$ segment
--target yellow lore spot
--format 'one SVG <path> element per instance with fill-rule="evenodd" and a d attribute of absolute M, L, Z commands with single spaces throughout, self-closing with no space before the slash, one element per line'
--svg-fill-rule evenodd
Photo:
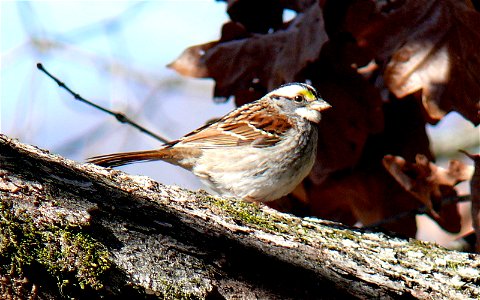
<path fill-rule="evenodd" d="M 316 98 L 314 94 L 309 90 L 305 89 L 304 89 L 299 92 L 299 93 L 305 97 L 305 99 L 312 101 L 317 99 Z"/>

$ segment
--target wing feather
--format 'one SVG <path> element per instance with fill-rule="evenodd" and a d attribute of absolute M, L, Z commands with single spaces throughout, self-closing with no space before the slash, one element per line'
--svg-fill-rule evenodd
<path fill-rule="evenodd" d="M 171 146 L 194 147 L 205 148 L 232 147 L 248 145 L 252 145 L 256 147 L 264 147 L 273 145 L 279 142 L 283 134 L 293 126 L 286 116 L 278 115 L 275 109 L 259 101 L 240 107 L 229 114 L 212 124 L 206 125 L 188 134 L 181 139 L 172 143 Z"/>

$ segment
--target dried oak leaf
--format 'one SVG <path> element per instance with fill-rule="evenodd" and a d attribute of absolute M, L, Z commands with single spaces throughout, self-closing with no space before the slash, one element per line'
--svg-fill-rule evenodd
<path fill-rule="evenodd" d="M 449 0 L 416 0 L 390 1 L 356 0 L 348 9 L 345 19 L 345 29 L 351 32 L 357 40 L 359 45 L 368 49 L 377 60 L 385 63 L 384 81 L 390 91 L 400 98 L 421 90 L 421 100 L 430 117 L 429 121 L 434 123 L 442 118 L 446 113 L 456 110 L 477 126 L 480 122 L 480 52 L 477 47 L 480 43 L 480 13 L 471 8 L 467 1 Z"/>
<path fill-rule="evenodd" d="M 277 30 L 283 25 L 283 7 L 279 0 L 264 0 L 260 1 L 252 0 L 229 0 L 228 2 L 227 11 L 232 21 L 242 24 L 248 32 L 263 33 L 268 33 L 268 31 L 272 29 Z"/>
<path fill-rule="evenodd" d="M 473 155 L 466 152 L 462 151 L 464 153 L 471 159 L 475 162 L 475 167 L 470 184 L 470 188 L 472 207 L 472 222 L 476 237 L 476 244 L 475 248 L 476 252 L 480 253 L 480 154 Z"/>
<path fill-rule="evenodd" d="M 402 187 L 427 207 L 429 215 L 441 226 L 445 229 L 451 232 L 458 232 L 460 229 L 460 217 L 455 202 L 444 202 L 444 199 L 456 197 L 457 193 L 453 187 L 458 183 L 469 179 L 471 175 L 470 169 L 466 165 L 459 161 L 451 161 L 447 169 L 437 166 L 429 161 L 426 156 L 418 154 L 415 163 L 409 163 L 403 158 L 399 156 L 386 155 L 383 160 L 384 166 L 387 170 L 397 181 Z"/>
<path fill-rule="evenodd" d="M 310 176 L 312 180 L 318 183 L 331 173 L 342 169 L 355 167 L 363 153 L 366 142 L 370 134 L 382 132 L 384 123 L 379 92 L 361 78 L 357 77 L 340 78 L 327 71 L 331 80 L 327 80 L 317 83 L 323 97 L 335 108 L 330 111 L 322 114 L 322 121 L 320 125 L 316 162 Z"/>
<path fill-rule="evenodd" d="M 320 181 L 316 170 L 309 175 L 309 182 L 305 185 L 311 215 L 351 224 L 359 222 L 366 226 L 380 227 L 407 236 L 414 237 L 416 232 L 415 212 L 422 204 L 410 193 L 405 190 L 385 169 L 382 163 L 383 157 L 388 153 L 393 153 L 414 161 L 417 153 L 421 153 L 433 159 L 430 149 L 421 104 L 411 96 L 401 100 L 395 99 L 392 94 L 390 101 L 383 104 L 384 122 L 384 127 L 382 131 L 376 133 L 370 130 L 359 161 L 347 168 L 326 175 L 326 180 Z M 336 159 L 341 158 L 345 161 L 351 161 L 354 151 L 345 157 L 336 143 L 329 143 L 326 150 L 331 149 L 338 154 Z M 322 154 L 319 143 L 319 157 L 321 161 L 317 162 L 320 171 L 324 170 L 321 164 L 324 160 Z M 355 111 L 370 118 L 374 115 L 355 107 Z M 452 232 L 459 229 L 449 224 L 439 224 Z M 319 125 L 330 124 L 330 115 L 325 114 L 324 122 Z M 336 135 L 345 135 L 343 126 Z M 342 105 L 331 104 L 336 108 L 342 109 Z M 455 219 L 456 207 L 453 214 Z"/>
<path fill-rule="evenodd" d="M 322 10 L 315 0 L 311 5 L 299 12 L 294 19 L 287 24 L 284 24 L 285 28 L 266 34 L 249 33 L 246 29 L 241 31 L 241 24 L 231 22 L 224 25 L 220 41 L 194 46 L 187 49 L 173 62 L 168 66 L 183 75 L 197 77 L 209 77 L 215 79 L 216 84 L 214 93 L 214 97 L 227 98 L 233 95 L 238 105 L 257 99 L 267 91 L 271 90 L 284 83 L 295 81 L 296 75 L 312 61 L 316 60 L 319 55 L 322 46 L 327 39 L 323 24 Z M 228 35 L 228 40 L 224 37 Z"/>
<path fill-rule="evenodd" d="M 312 183 L 312 187 L 307 190 L 307 197 L 313 199 L 310 203 L 310 212 L 315 216 L 344 223 L 349 225 L 353 225 L 359 222 L 365 226 L 371 226 L 378 223 L 374 226 L 409 237 L 415 237 L 417 229 L 415 215 L 410 213 L 419 207 L 419 202 L 412 196 L 401 188 L 388 174 L 379 163 L 369 169 L 338 172 L 319 184 Z"/>
<path fill-rule="evenodd" d="M 348 38 L 336 36 L 324 44 L 318 60 L 312 63 L 303 71 L 302 76 L 312 82 L 313 86 L 318 88 L 323 98 L 327 100 L 334 108 L 322 114 L 322 121 L 320 125 L 316 164 L 309 178 L 316 183 L 319 183 L 332 173 L 338 170 L 351 168 L 356 165 L 364 150 L 364 146 L 370 134 L 377 134 L 384 131 L 384 116 L 382 108 L 382 99 L 377 89 L 367 80 L 358 74 L 352 66 L 352 56 L 358 57 L 358 46 Z"/>

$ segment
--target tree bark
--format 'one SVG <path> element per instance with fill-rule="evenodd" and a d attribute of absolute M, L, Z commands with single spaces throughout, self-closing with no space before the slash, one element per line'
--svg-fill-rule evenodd
<path fill-rule="evenodd" d="M 75 162 L 0 135 L 0 260 L 1 268 L 0 297 L 5 298 L 37 298 L 123 296 L 154 298 L 284 299 L 407 298 L 431 299 L 476 298 L 480 296 L 479 255 L 451 251 L 430 243 L 403 239 L 385 234 L 347 227 L 337 223 L 311 218 L 300 218 L 253 204 L 213 196 L 202 191 L 194 192 L 173 186 L 165 186 L 146 177 L 132 176 L 119 171 Z"/>

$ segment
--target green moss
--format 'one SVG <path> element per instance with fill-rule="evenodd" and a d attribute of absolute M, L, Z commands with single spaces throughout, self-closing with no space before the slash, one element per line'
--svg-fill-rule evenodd
<path fill-rule="evenodd" d="M 185 300 L 196 299 L 199 297 L 195 295 L 194 294 L 185 292 L 185 291 L 182 287 L 182 285 L 177 282 L 171 281 L 172 280 L 162 279 L 164 280 L 160 280 L 160 281 L 162 285 L 162 289 L 161 293 L 164 299 L 180 299 Z"/>
<path fill-rule="evenodd" d="M 411 245 L 418 246 L 418 248 L 425 249 L 433 249 L 435 244 L 433 244 L 433 243 L 420 240 L 414 239 L 410 239 L 409 242 Z"/>
<path fill-rule="evenodd" d="M 245 202 L 246 201 L 233 201 L 226 199 L 215 198 L 205 196 L 209 199 L 204 200 L 209 202 L 214 206 L 219 208 L 227 214 L 232 217 L 235 222 L 241 224 L 246 224 L 264 230 L 269 230 L 277 233 L 290 235 L 294 234 L 296 238 L 308 244 L 319 238 L 319 235 L 334 240 L 339 240 L 341 235 L 341 239 L 348 239 L 359 242 L 362 238 L 348 230 L 337 230 L 329 232 L 321 232 L 310 230 L 304 227 L 297 221 L 290 222 L 282 218 L 278 218 L 261 210 L 257 204 Z M 338 249 L 342 249 L 340 245 Z"/>
<path fill-rule="evenodd" d="M 346 239 L 354 241 L 359 242 L 361 241 L 361 237 L 360 237 L 351 231 L 349 230 L 338 230 L 334 232 L 335 239 L 338 239 L 339 237 L 342 239 Z"/>
<path fill-rule="evenodd" d="M 420 251 L 426 257 L 431 258 L 442 257 L 446 254 L 447 250 L 434 243 L 430 242 L 423 241 L 415 239 L 410 239 L 409 242 L 409 246 L 412 246 L 410 250 L 415 251 Z"/>
<path fill-rule="evenodd" d="M 447 260 L 446 262 L 446 266 L 450 269 L 455 272 L 459 270 L 458 269 L 465 266 L 466 265 L 465 262 L 457 261 Z"/>
<path fill-rule="evenodd" d="M 255 226 L 260 228 L 267 229 L 277 232 L 284 232 L 281 227 L 281 224 L 272 219 L 272 217 L 268 215 L 263 213 L 259 208 L 257 204 L 250 203 L 243 201 L 234 201 L 216 198 L 209 198 L 210 202 L 216 207 L 221 209 L 234 219 L 235 222 L 242 224 L 247 224 Z"/>
<path fill-rule="evenodd" d="M 40 232 L 41 238 L 46 246 L 38 249 L 36 257 L 39 262 L 46 267 L 49 272 L 59 278 L 64 274 L 74 274 L 81 289 L 88 287 L 98 290 L 104 287 L 99 277 L 110 267 L 108 251 L 104 247 L 89 236 L 83 233 L 73 233 L 63 229 L 57 229 L 56 231 L 50 232 Z M 63 280 L 61 285 L 64 286 Z"/>
<path fill-rule="evenodd" d="M 38 247 L 41 243 L 39 237 L 34 233 L 36 229 L 32 223 L 20 223 L 16 222 L 10 212 L 10 208 L 3 202 L 0 202 L 0 263 L 4 271 L 11 270 L 22 270 L 24 266 L 29 265 L 35 260 L 35 256 L 32 250 Z"/>
<path fill-rule="evenodd" d="M 73 232 L 74 228 L 65 228 L 49 225 L 39 229 L 28 216 L 16 217 L 11 212 L 11 206 L 4 202 L 0 202 L 0 268 L 7 273 L 13 270 L 19 275 L 28 277 L 27 270 L 45 272 L 55 278 L 61 291 L 66 291 L 78 288 L 99 291 L 103 288 L 102 277 L 110 267 L 109 253 L 105 247 L 87 234 L 78 232 Z"/>

